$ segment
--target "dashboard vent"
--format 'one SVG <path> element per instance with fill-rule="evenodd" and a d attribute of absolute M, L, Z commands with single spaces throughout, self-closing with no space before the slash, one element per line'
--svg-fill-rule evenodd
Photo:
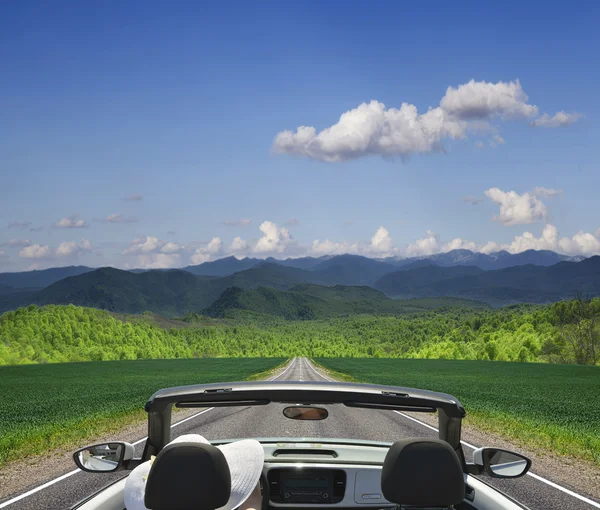
<path fill-rule="evenodd" d="M 301 449 L 295 448 L 293 449 L 279 449 L 274 451 L 272 455 L 274 457 L 280 457 L 291 456 L 295 457 L 304 456 L 312 456 L 321 457 L 325 456 L 331 458 L 337 458 L 338 456 L 337 452 L 333 450 L 323 449 Z"/>
<path fill-rule="evenodd" d="M 338 502 L 343 500 L 345 492 L 346 486 L 346 472 L 341 470 L 334 471 L 333 490 L 333 502 Z"/>

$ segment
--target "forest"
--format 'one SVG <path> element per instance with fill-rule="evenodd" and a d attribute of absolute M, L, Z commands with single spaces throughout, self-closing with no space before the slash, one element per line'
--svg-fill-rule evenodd
<path fill-rule="evenodd" d="M 4 313 L 0 318 L 0 365 L 39 363 L 169 358 L 244 357 L 287 357 L 296 356 L 323 357 L 428 358 L 595 364 L 600 363 L 600 298 L 589 300 L 578 299 L 546 305 L 514 305 L 499 309 L 441 309 L 397 316 L 360 315 L 309 320 L 293 320 L 242 310 L 232 310 L 222 318 L 211 318 L 193 313 L 179 319 L 167 319 L 148 313 L 137 315 L 120 315 L 96 309 L 67 305 L 30 306 Z"/>

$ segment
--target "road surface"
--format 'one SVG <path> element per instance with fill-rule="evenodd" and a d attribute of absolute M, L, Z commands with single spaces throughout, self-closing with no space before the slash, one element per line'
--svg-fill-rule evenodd
<path fill-rule="evenodd" d="M 395 412 L 347 408 L 341 405 L 328 406 L 330 416 L 324 421 L 303 422 L 286 419 L 282 414 L 283 405 L 271 404 L 267 406 L 236 408 L 222 408 L 206 410 L 175 425 L 171 432 L 173 438 L 183 434 L 198 433 L 210 440 L 216 439 L 254 437 L 320 437 L 390 441 L 405 437 L 437 437 L 437 432 L 427 425 L 419 423 L 400 413 Z M 0 502 L 0 509 L 19 510 L 29 510 L 66 509 L 104 486 L 112 480 L 122 477 L 123 473 L 109 474 L 94 474 L 72 471 L 68 466 L 65 472 L 68 476 L 60 481 L 48 480 L 48 486 L 40 490 L 36 487 L 27 488 L 20 496 L 27 495 L 15 501 L 19 494 L 15 494 Z M 589 510 L 600 507 L 595 501 L 584 501 L 531 476 L 513 480 L 500 480 L 485 478 L 485 480 L 533 510 Z M 328 379 L 317 371 L 306 358 L 296 358 L 274 379 L 308 381 Z M 472 448 L 465 446 L 465 455 L 470 461 Z M 143 438 L 136 445 L 140 454 L 143 447 Z"/>

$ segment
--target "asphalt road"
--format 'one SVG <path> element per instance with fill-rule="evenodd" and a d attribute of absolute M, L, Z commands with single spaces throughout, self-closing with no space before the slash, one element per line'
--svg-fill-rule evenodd
<path fill-rule="evenodd" d="M 210 440 L 252 437 L 319 437 L 392 441 L 404 437 L 436 437 L 438 433 L 396 412 L 346 408 L 340 405 L 328 406 L 329 418 L 323 421 L 305 422 L 286 419 L 282 414 L 283 405 L 272 404 L 267 406 L 236 408 L 225 408 L 211 409 L 172 428 L 172 437 L 190 433 L 198 433 Z M 0 503 L 0 509 L 20 510 L 65 509 L 114 480 L 123 476 L 122 474 L 108 475 L 79 472 L 9 505 L 3 506 L 18 493 Z M 529 476 L 518 479 L 510 480 L 483 479 L 533 510 L 589 510 L 595 507 Z M 326 378 L 315 370 L 305 358 L 296 358 L 287 369 L 276 378 L 280 380 L 298 380 L 302 381 L 321 380 Z M 465 456 L 470 460 L 472 449 L 465 446 Z M 143 441 L 137 446 L 141 454 Z"/>

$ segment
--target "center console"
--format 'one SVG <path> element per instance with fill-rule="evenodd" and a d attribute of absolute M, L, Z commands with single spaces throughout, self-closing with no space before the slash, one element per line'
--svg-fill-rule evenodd
<path fill-rule="evenodd" d="M 338 469 L 326 469 L 312 468 L 308 469 L 298 468 L 279 468 L 269 470 L 267 476 L 270 492 L 270 498 L 273 503 L 306 504 L 331 504 L 338 503 L 343 500 L 346 488 L 346 474 L 344 470 Z"/>

